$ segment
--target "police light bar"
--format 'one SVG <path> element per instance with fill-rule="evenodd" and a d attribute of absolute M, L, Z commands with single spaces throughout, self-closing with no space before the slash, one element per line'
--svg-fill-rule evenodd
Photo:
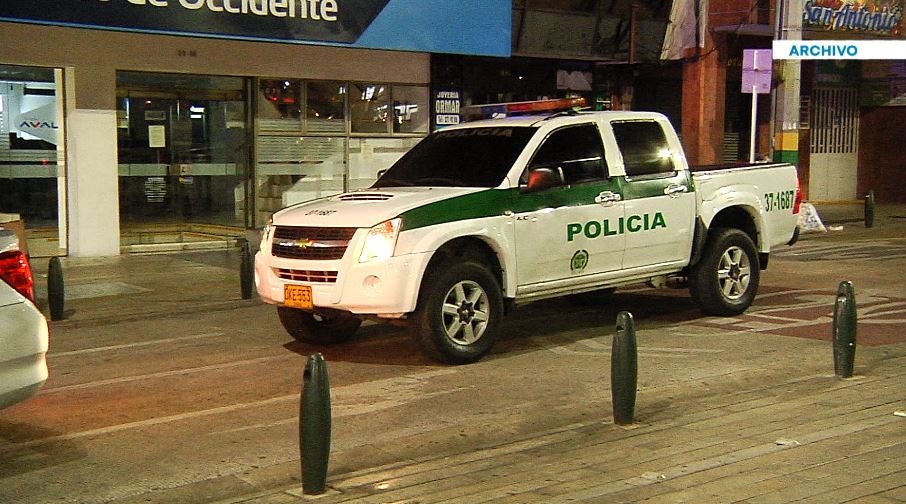
<path fill-rule="evenodd" d="M 576 98 L 548 99 L 543 100 L 475 105 L 463 107 L 463 114 L 467 117 L 506 117 L 514 115 L 541 113 L 551 113 L 555 112 L 581 108 L 586 106 L 586 98 L 578 97 Z"/>

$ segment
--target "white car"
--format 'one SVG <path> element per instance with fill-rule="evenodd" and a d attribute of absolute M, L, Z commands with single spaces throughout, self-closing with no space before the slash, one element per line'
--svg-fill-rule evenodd
<path fill-rule="evenodd" d="M 27 257 L 19 250 L 18 237 L 11 231 L 0 228 L 0 304 L 0 410 L 36 394 L 47 378 L 46 353 L 48 349 L 49 332 L 46 319 L 34 304 L 34 281 Z"/>

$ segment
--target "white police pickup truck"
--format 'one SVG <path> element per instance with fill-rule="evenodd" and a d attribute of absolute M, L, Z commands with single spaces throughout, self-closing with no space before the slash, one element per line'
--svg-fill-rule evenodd
<path fill-rule="evenodd" d="M 643 282 L 664 285 L 671 276 L 687 280 L 694 301 L 707 314 L 732 315 L 745 311 L 752 302 L 772 248 L 795 242 L 800 198 L 796 168 L 788 164 L 760 164 L 690 170 L 673 126 L 661 114 L 642 112 L 576 112 L 480 121 L 447 128 L 426 137 L 384 173 L 370 188 L 298 204 L 277 212 L 266 226 L 255 262 L 255 283 L 262 300 L 276 305 L 281 324 L 297 340 L 326 345 L 349 339 L 365 319 L 405 321 L 427 356 L 449 363 L 475 362 L 493 346 L 504 310 L 517 304 L 571 294 L 607 295 L 620 286 Z"/>

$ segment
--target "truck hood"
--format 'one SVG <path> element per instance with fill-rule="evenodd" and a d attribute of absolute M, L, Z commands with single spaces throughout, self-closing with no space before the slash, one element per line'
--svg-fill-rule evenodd
<path fill-rule="evenodd" d="M 302 203 L 284 209 L 274 214 L 273 221 L 276 226 L 339 227 L 368 228 L 398 216 L 407 211 L 424 205 L 455 197 L 488 190 L 488 188 L 437 187 L 390 187 L 392 188 L 369 189 L 346 193 Z"/>

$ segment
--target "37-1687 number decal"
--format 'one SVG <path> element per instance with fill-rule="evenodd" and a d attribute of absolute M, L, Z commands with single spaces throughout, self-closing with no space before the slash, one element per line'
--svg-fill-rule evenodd
<path fill-rule="evenodd" d="M 764 194 L 765 207 L 765 211 L 787 210 L 793 207 L 795 195 L 795 189 L 786 191 Z"/>

